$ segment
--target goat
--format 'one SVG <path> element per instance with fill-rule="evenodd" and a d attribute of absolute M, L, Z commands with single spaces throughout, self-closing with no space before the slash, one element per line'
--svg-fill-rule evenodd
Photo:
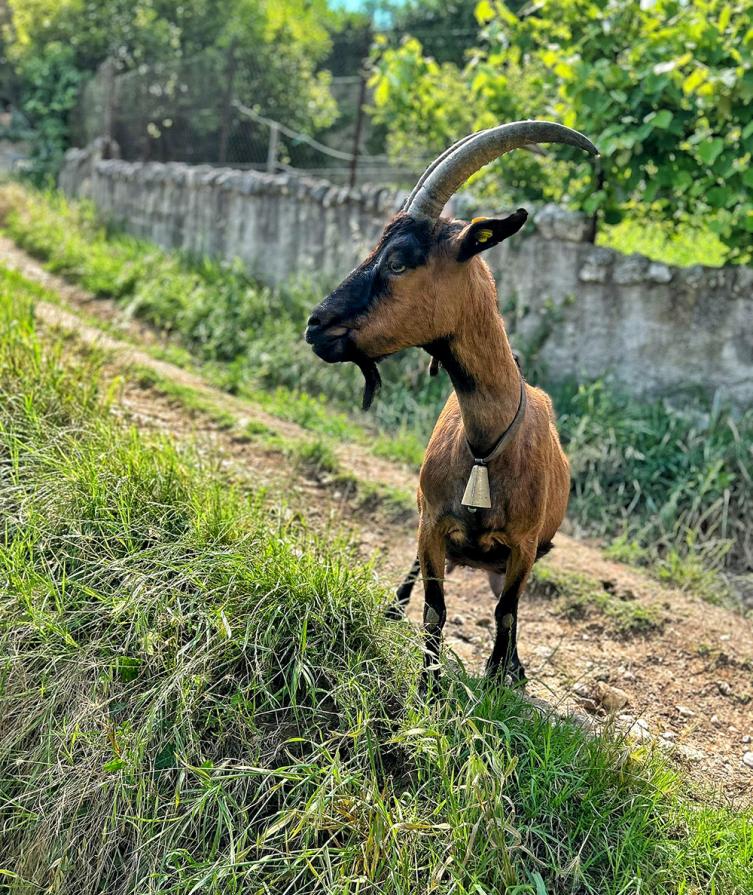
<path fill-rule="evenodd" d="M 536 143 L 567 143 L 598 155 L 592 143 L 576 131 L 550 122 L 524 121 L 501 126 L 464 137 L 428 167 L 401 209 L 386 226 L 374 251 L 312 311 L 304 337 L 319 357 L 330 363 L 352 361 L 359 365 L 365 377 L 364 407 L 368 407 L 380 383 L 376 361 L 410 347 L 421 347 L 431 355 L 434 372 L 440 364 L 448 373 L 454 389 L 437 421 L 420 471 L 418 494 L 419 523 L 417 560 L 397 592 L 393 615 L 403 614 L 416 579 L 423 578 L 425 647 L 423 684 L 431 683 L 438 676 L 441 635 L 446 618 L 444 572 L 460 565 L 485 570 L 496 599 L 496 635 L 485 673 L 502 680 L 525 681 L 525 672 L 517 651 L 518 602 L 535 561 L 548 551 L 566 512 L 570 482 L 569 465 L 559 442 L 551 400 L 545 392 L 526 383 L 511 349 L 498 308 L 495 282 L 480 253 L 518 232 L 528 215 L 522 208 L 504 219 L 474 219 L 470 224 L 440 217 L 447 200 L 473 173 L 509 150 Z"/>

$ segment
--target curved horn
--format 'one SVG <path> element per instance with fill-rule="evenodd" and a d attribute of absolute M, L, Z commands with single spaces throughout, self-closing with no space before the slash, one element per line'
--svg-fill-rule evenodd
<path fill-rule="evenodd" d="M 454 143 L 437 157 L 426 169 L 420 177 L 412 191 L 403 204 L 401 210 L 407 211 L 428 177 L 444 159 L 450 155 L 461 146 L 471 140 L 479 134 L 487 132 L 485 130 L 467 135 Z"/>
<path fill-rule="evenodd" d="M 544 121 L 530 120 L 510 123 L 476 133 L 460 141 L 432 164 L 419 181 L 403 210 L 415 217 L 438 218 L 448 200 L 470 176 L 492 161 L 510 151 L 528 144 L 545 143 L 562 143 L 576 146 L 594 155 L 598 155 L 598 150 L 584 135 L 563 125 Z"/>

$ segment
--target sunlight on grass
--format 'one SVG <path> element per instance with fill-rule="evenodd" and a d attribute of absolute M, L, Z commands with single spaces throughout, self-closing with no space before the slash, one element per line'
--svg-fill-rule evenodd
<path fill-rule="evenodd" d="M 646 221 L 637 216 L 611 226 L 605 225 L 598 230 L 597 244 L 614 249 L 625 254 L 641 254 L 665 264 L 682 267 L 701 264 L 705 266 L 720 267 L 726 262 L 728 251 L 716 235 L 709 231 L 693 229 L 687 226 Z"/>

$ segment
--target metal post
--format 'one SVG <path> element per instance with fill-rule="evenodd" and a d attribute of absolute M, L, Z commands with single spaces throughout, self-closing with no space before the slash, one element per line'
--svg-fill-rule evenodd
<path fill-rule="evenodd" d="M 270 128 L 268 151 L 266 169 L 268 173 L 274 173 L 277 168 L 277 163 L 279 139 L 279 126 L 275 123 L 271 123 Z"/>
<path fill-rule="evenodd" d="M 366 72 L 362 69 L 360 75 L 358 104 L 352 152 L 352 159 L 350 163 L 349 185 L 352 189 L 356 184 L 358 159 L 360 148 L 361 137 L 363 126 L 367 79 Z"/>

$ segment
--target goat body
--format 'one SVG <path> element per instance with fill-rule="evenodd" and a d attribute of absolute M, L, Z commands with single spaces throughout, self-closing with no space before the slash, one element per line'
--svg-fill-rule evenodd
<path fill-rule="evenodd" d="M 419 520 L 417 560 L 398 592 L 393 614 L 402 613 L 419 574 L 424 583 L 425 681 L 437 675 L 441 634 L 446 618 L 444 591 L 445 569 L 460 564 L 485 570 L 497 600 L 495 643 L 486 668 L 490 675 L 525 677 L 517 652 L 517 613 L 519 600 L 535 560 L 548 550 L 565 514 L 569 492 L 569 468 L 557 435 L 551 401 L 543 391 L 523 383 L 498 310 L 495 282 L 480 253 L 517 232 L 528 218 L 524 209 L 502 219 L 475 219 L 469 224 L 439 217 L 447 199 L 471 174 L 505 152 L 534 143 L 565 142 L 597 155 L 596 147 L 580 133 L 551 122 L 523 121 L 488 129 L 460 139 L 427 168 L 399 214 L 388 223 L 376 248 L 310 315 L 305 337 L 317 355 L 329 363 L 354 361 L 367 378 L 363 404 L 369 404 L 379 380 L 375 364 L 381 358 L 412 346 L 422 347 L 432 356 L 431 371 L 436 374 L 441 364 L 455 387 L 437 422 L 421 468 L 418 495 Z M 489 507 L 464 506 L 464 493 L 475 459 L 488 456 Z"/>
<path fill-rule="evenodd" d="M 489 326 L 488 308 L 492 301 L 496 312 L 496 295 L 490 274 L 487 286 L 466 305 L 465 327 L 484 334 L 484 350 L 481 356 L 461 338 L 453 338 L 453 355 L 475 387 L 455 391 L 449 398 L 437 422 L 427 448 L 419 479 L 418 502 L 419 510 L 418 557 L 425 588 L 424 622 L 429 638 L 428 659 L 437 660 L 440 634 L 446 619 L 443 572 L 459 565 L 484 570 L 498 602 L 495 610 L 496 630 L 494 647 L 486 668 L 491 676 L 507 670 L 516 678 L 525 676 L 516 646 L 518 602 L 535 561 L 548 551 L 565 514 L 569 492 L 569 465 L 559 443 L 550 399 L 543 391 L 525 384 L 527 399 L 524 418 L 511 441 L 488 465 L 491 508 L 472 510 L 462 504 L 463 492 L 474 462 L 465 432 L 476 432 L 474 445 L 492 445 L 494 436 L 508 424 L 519 387 L 519 375 L 499 316 L 497 327 Z M 403 585 L 398 593 L 398 602 L 404 609 L 411 591 Z"/>
<path fill-rule="evenodd" d="M 535 560 L 548 550 L 565 513 L 569 490 L 569 469 L 556 432 L 551 401 L 543 391 L 526 384 L 525 414 L 513 436 L 488 465 L 491 508 L 472 510 L 462 504 L 463 493 L 475 459 L 491 448 L 516 415 L 520 396 L 520 371 L 511 349 L 497 305 L 496 289 L 490 270 L 474 247 L 479 225 L 441 219 L 431 226 L 399 216 L 388 225 L 377 249 L 311 315 L 307 337 L 321 357 L 332 362 L 364 357 L 374 360 L 410 345 L 421 346 L 449 373 L 454 389 L 436 423 L 420 473 L 419 492 L 418 563 L 399 590 L 395 613 L 404 609 L 420 569 L 425 591 L 424 623 L 427 635 L 426 672 L 436 671 L 442 629 L 446 620 L 444 569 L 462 564 L 486 571 L 497 599 L 495 644 L 486 669 L 490 675 L 507 669 L 516 677 L 524 676 L 516 646 L 518 601 Z M 523 225 L 526 214 L 519 212 L 498 229 L 502 239 Z"/>

